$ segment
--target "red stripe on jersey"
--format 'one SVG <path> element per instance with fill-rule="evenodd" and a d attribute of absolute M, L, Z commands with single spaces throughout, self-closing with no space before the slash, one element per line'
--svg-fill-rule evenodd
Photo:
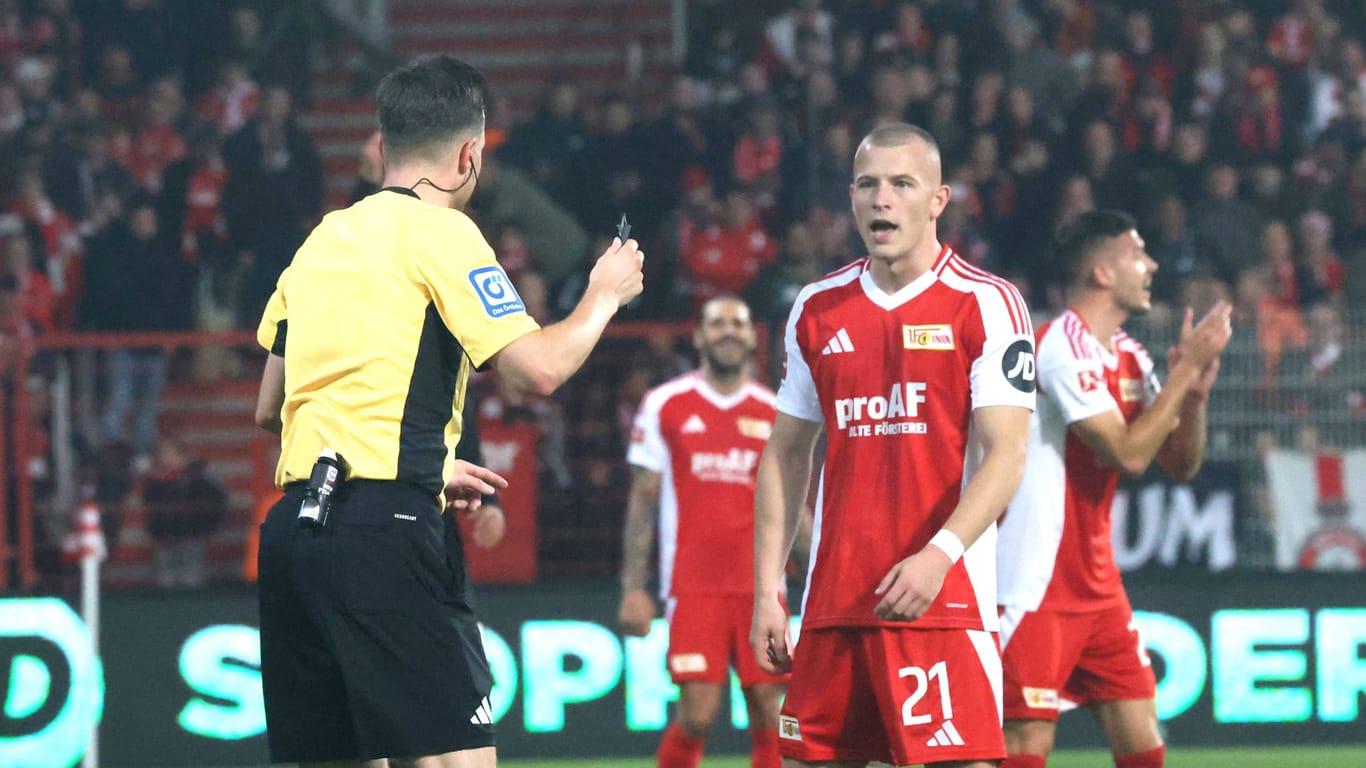
<path fill-rule="evenodd" d="M 1075 316 L 1069 311 L 1063 315 L 1061 323 L 1065 338 L 1066 338 L 1072 351 L 1074 358 L 1083 360 L 1085 356 L 1080 348 L 1076 320 Z"/>
<path fill-rule="evenodd" d="M 1085 325 L 1075 313 L 1070 310 L 1063 317 L 1063 329 L 1076 359 L 1090 359 L 1094 357 L 1091 348 L 1086 342 L 1085 338 L 1089 333 Z"/>
<path fill-rule="evenodd" d="M 1011 319 L 1013 331 L 1018 334 L 1027 334 L 1028 324 L 1021 318 L 1025 316 L 1021 308 L 1021 303 L 1016 296 L 1016 292 L 1010 284 L 1002 279 L 971 266 L 955 256 L 945 260 L 944 267 L 950 269 L 958 276 L 965 280 L 995 287 L 1001 296 Z"/>

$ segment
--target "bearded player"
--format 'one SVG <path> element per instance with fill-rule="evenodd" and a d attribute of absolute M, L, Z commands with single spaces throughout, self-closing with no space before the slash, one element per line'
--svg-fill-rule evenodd
<path fill-rule="evenodd" d="M 774 393 L 751 379 L 751 359 L 757 343 L 748 305 L 734 297 L 716 297 L 703 305 L 693 340 L 702 361 L 699 369 L 665 383 L 646 394 L 637 414 L 627 458 L 634 471 L 625 524 L 620 622 L 627 634 L 645 636 L 655 615 L 654 601 L 644 588 L 657 517 L 660 531 L 660 595 L 666 602 L 670 633 L 667 661 L 670 674 L 680 691 L 676 716 L 665 732 L 657 753 L 660 768 L 695 768 L 700 763 L 706 738 L 720 710 L 733 665 L 737 670 L 749 715 L 753 767 L 778 767 L 777 716 L 786 676 L 760 670 L 746 644 L 753 599 L 754 484 L 756 467 L 774 420 Z"/>

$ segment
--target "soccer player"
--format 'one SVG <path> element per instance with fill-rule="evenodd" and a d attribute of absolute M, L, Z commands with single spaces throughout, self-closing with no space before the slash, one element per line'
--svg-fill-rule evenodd
<path fill-rule="evenodd" d="M 872 130 L 856 150 L 850 194 L 853 213 L 869 255 L 804 288 L 793 306 L 786 332 L 786 372 L 777 396 L 778 416 L 760 463 L 756 496 L 756 589 L 751 643 L 761 666 L 772 674 L 790 668 L 792 677 L 779 720 L 780 748 L 789 765 L 935 764 L 984 767 L 1005 756 L 1000 717 L 1000 662 L 996 639 L 994 522 L 1019 484 L 1034 393 L 1033 335 L 1026 305 L 1011 284 L 970 265 L 937 240 L 936 222 L 949 199 L 935 139 L 919 127 L 896 123 Z M 782 569 L 807 488 L 813 447 L 823 424 L 827 433 L 800 642 L 791 656 L 781 598 Z"/>
<path fill-rule="evenodd" d="M 620 622 L 627 634 L 645 636 L 655 615 L 655 603 L 645 589 L 647 562 L 654 536 L 656 514 L 660 522 L 660 595 L 667 601 L 670 635 L 667 668 L 680 690 L 676 718 L 666 731 L 657 755 L 660 768 L 696 768 L 700 763 L 706 739 L 723 701 L 732 664 L 737 670 L 748 710 L 752 742 L 752 766 L 778 768 L 777 716 L 786 677 L 761 671 L 745 645 L 753 602 L 753 521 L 755 470 L 775 416 L 774 393 L 751 379 L 751 359 L 757 342 L 748 306 L 738 298 L 721 296 L 704 303 L 693 339 L 701 359 L 700 369 L 672 379 L 647 393 L 636 417 L 627 459 L 634 469 L 625 525 Z"/>
<path fill-rule="evenodd" d="M 1006 768 L 1042 768 L 1052 747 L 1060 705 L 1065 700 L 1088 706 L 1106 733 L 1118 768 L 1157 768 L 1163 764 L 1164 748 L 1156 717 L 1154 675 L 1134 625 L 1132 611 L 1112 554 L 1110 509 L 1120 473 L 1141 474 L 1154 458 L 1172 476 L 1189 480 L 1201 465 L 1205 438 L 1205 403 L 1219 370 L 1219 356 L 1230 338 L 1230 304 L 1220 302 L 1195 326 L 1187 309 L 1177 346 L 1168 352 L 1169 376 L 1165 387 L 1158 386 L 1148 352 L 1120 328 L 1125 319 L 1149 310 L 1155 261 L 1148 255 L 1132 217 L 1121 212 L 1105 210 L 1083 214 L 1060 238 L 1059 254 L 1072 279 L 1068 310 L 1039 329 L 1037 370 L 1041 395 L 1033 421 L 1023 481 L 1000 524 L 998 554 L 1005 697 Z"/>

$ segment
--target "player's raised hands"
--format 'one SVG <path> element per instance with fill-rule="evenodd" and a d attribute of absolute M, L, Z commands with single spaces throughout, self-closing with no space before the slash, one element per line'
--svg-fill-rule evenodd
<path fill-rule="evenodd" d="M 750 640 L 757 662 L 761 669 L 770 674 L 785 674 L 791 671 L 791 644 L 788 634 L 788 617 L 782 604 L 774 595 L 756 597 Z"/>
<path fill-rule="evenodd" d="M 1210 389 L 1214 389 L 1214 383 L 1218 378 L 1218 354 L 1203 368 L 1191 386 L 1190 394 L 1199 399 L 1209 398 Z M 1188 339 L 1195 335 L 1195 328 L 1191 324 L 1191 320 L 1194 316 L 1194 310 L 1186 306 L 1186 316 L 1182 324 L 1182 339 Z M 1172 370 L 1182 359 L 1182 348 L 1176 346 L 1167 349 L 1167 370 Z M 1232 335 L 1232 324 L 1230 320 L 1227 326 L 1229 335 L 1224 341 L 1224 346 L 1228 345 L 1228 340 Z M 1201 322 L 1202 326 L 1212 315 L 1217 305 L 1205 317 Z M 1228 310 L 1232 310 L 1231 304 Z"/>
<path fill-rule="evenodd" d="M 651 624 L 656 616 L 656 609 L 655 602 L 644 589 L 627 589 L 623 594 L 619 608 L 618 621 L 624 633 L 631 636 L 642 637 L 648 634 Z"/>
<path fill-rule="evenodd" d="M 952 562 L 946 554 L 936 546 L 927 546 L 919 552 L 897 563 L 884 577 L 875 590 L 875 594 L 883 597 L 874 610 L 878 618 L 889 621 L 914 621 L 926 612 L 937 596 Z"/>
<path fill-rule="evenodd" d="M 639 295 L 643 289 L 643 254 L 636 240 L 628 239 L 624 242 L 616 238 L 598 259 L 589 275 L 588 283 L 590 290 L 595 289 L 606 292 L 615 297 L 619 306 L 624 306 Z"/>
<path fill-rule="evenodd" d="M 1184 315 L 1180 337 L 1174 355 L 1169 355 L 1169 362 L 1186 362 L 1197 367 L 1203 374 L 1209 365 L 1215 361 L 1226 347 L 1232 333 L 1231 322 L 1232 303 L 1222 300 L 1215 304 L 1199 322 L 1193 325 L 1193 311 L 1188 308 Z"/>

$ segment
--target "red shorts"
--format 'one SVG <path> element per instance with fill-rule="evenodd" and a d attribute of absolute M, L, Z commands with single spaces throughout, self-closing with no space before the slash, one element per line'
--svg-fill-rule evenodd
<path fill-rule="evenodd" d="M 806 630 L 794 649 L 793 675 L 779 719 L 779 749 L 785 757 L 808 762 L 831 761 L 881 762 L 904 766 L 943 761 L 998 760 L 1006 757 L 1001 725 L 1000 657 L 997 642 L 992 632 L 957 629 L 911 629 L 872 627 L 862 628 Z"/>
<path fill-rule="evenodd" d="M 1091 612 L 1067 613 L 1045 610 L 1028 612 L 1010 607 L 1001 612 L 1006 719 L 1056 719 L 1064 701 L 1082 705 L 1092 702 L 1155 698 L 1155 676 L 1133 620 L 1132 609 L 1126 601 L 1113 607 Z"/>
<path fill-rule="evenodd" d="M 686 682 L 728 682 L 728 670 L 733 666 L 737 671 L 742 688 L 764 683 L 785 683 L 788 677 L 768 674 L 759 667 L 748 641 L 752 621 L 754 601 L 752 595 L 688 595 L 669 599 L 667 611 L 670 636 L 667 664 L 674 684 Z"/>

